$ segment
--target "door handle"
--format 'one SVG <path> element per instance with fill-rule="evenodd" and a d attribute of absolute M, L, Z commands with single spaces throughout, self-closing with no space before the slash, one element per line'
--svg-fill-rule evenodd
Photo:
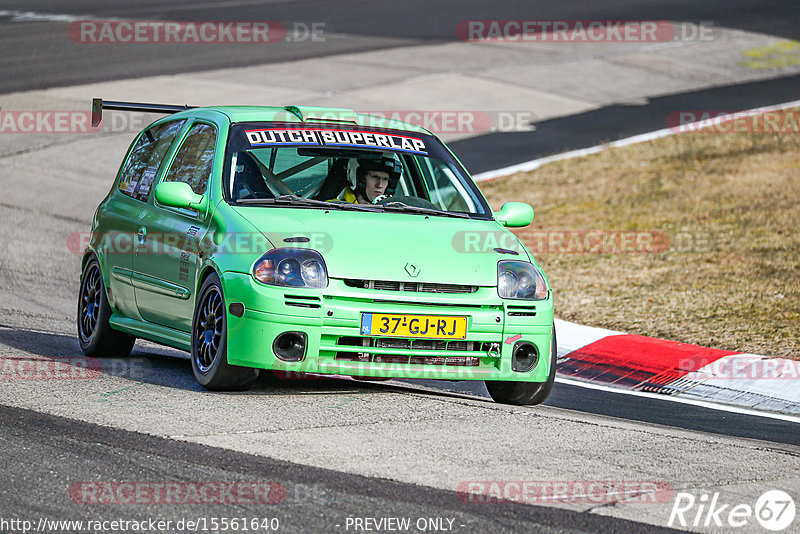
<path fill-rule="evenodd" d="M 145 244 L 147 231 L 145 227 L 140 227 L 137 232 L 137 237 L 138 243 L 140 246 Z"/>

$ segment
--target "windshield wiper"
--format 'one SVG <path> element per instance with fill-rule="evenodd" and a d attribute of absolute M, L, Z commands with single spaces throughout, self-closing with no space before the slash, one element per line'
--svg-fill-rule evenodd
<path fill-rule="evenodd" d="M 345 202 L 340 203 L 333 203 L 337 206 L 344 210 L 366 211 L 373 212 L 378 212 L 382 211 L 379 206 L 373 205 L 368 205 L 353 203 Z"/>
<path fill-rule="evenodd" d="M 304 198 L 294 195 L 281 195 L 274 198 L 257 199 L 251 198 L 235 200 L 237 204 L 293 204 L 311 206 L 318 206 L 328 208 L 338 208 L 338 205 L 330 202 Z"/>
<path fill-rule="evenodd" d="M 286 205 L 312 206 L 330 209 L 365 211 L 375 212 L 384 210 L 387 211 L 410 212 L 423 214 L 461 218 L 470 218 L 468 214 L 444 211 L 428 208 L 413 206 L 397 201 L 384 204 L 368 205 L 364 205 L 346 202 L 335 202 L 304 198 L 294 195 L 281 195 L 277 197 L 269 199 L 240 199 L 236 201 L 238 204 L 271 205 L 277 204 Z"/>
<path fill-rule="evenodd" d="M 443 211 L 435 209 L 413 206 L 404 203 L 399 201 L 394 201 L 383 204 L 383 208 L 389 211 L 410 212 L 440 216 L 445 216 L 459 218 L 470 218 L 469 214 L 464 213 Z"/>
<path fill-rule="evenodd" d="M 347 202 L 340 202 L 324 201 L 305 198 L 294 195 L 281 195 L 277 197 L 265 199 L 240 199 L 235 202 L 239 204 L 266 205 L 284 205 L 311 206 L 329 209 L 351 210 L 376 212 L 381 211 L 380 206 L 354 204 Z"/>

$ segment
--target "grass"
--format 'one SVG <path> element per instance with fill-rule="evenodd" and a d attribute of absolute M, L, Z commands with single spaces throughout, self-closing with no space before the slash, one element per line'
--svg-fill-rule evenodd
<path fill-rule="evenodd" d="M 536 170 L 480 184 L 495 209 L 508 199 L 530 202 L 537 212 L 533 228 L 522 232 L 523 240 L 533 230 L 550 235 L 564 235 L 564 230 L 629 231 L 664 237 L 651 252 L 615 253 L 585 253 L 578 247 L 541 247 L 527 239 L 554 288 L 557 317 L 575 322 L 724 349 L 800 359 L 800 133 L 683 133 L 640 144 L 608 150 L 589 156 L 550 163 Z"/>

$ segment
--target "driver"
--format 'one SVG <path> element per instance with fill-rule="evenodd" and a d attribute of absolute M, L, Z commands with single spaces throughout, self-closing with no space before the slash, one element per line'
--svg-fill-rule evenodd
<path fill-rule="evenodd" d="M 348 184 L 343 193 L 343 200 L 352 203 L 367 204 L 379 202 L 392 194 L 399 180 L 402 168 L 401 163 L 392 157 L 383 157 L 376 159 L 358 159 L 358 166 L 355 173 L 355 180 L 348 175 Z"/>

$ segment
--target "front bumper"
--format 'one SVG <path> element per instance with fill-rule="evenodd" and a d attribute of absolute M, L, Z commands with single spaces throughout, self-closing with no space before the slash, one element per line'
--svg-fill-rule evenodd
<path fill-rule="evenodd" d="M 494 287 L 480 287 L 475 293 L 449 294 L 364 289 L 347 286 L 343 280 L 331 279 L 328 287 L 321 290 L 283 288 L 260 284 L 247 274 L 227 272 L 221 277 L 227 304 L 243 303 L 245 312 L 240 318 L 228 312 L 227 356 L 230 364 L 258 368 L 295 372 L 393 378 L 419 378 L 453 380 L 499 380 L 537 382 L 546 381 L 550 371 L 553 312 L 552 296 L 544 301 L 514 301 L 499 299 Z M 451 315 L 468 317 L 466 339 L 450 342 L 399 338 L 382 338 L 361 335 L 361 313 L 376 313 Z M 301 362 L 285 362 L 275 356 L 272 349 L 274 338 L 285 332 L 305 332 L 307 341 L 305 356 Z M 536 346 L 539 356 L 536 365 L 527 373 L 512 371 L 511 356 L 515 343 L 526 340 Z"/>

